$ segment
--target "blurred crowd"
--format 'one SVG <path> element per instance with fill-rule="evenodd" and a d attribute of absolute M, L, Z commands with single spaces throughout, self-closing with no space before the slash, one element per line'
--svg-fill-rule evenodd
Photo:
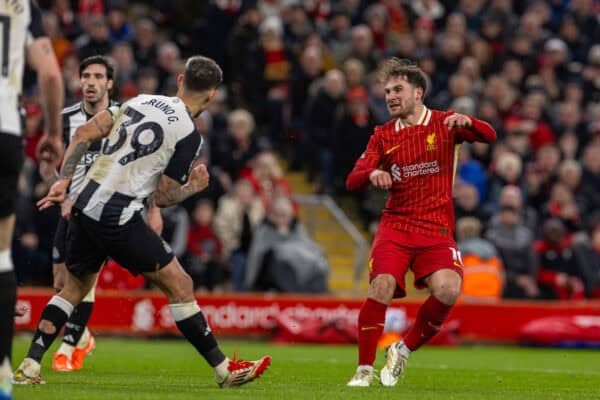
<path fill-rule="evenodd" d="M 213 0 L 207 1 L 39 0 L 44 11 L 43 22 L 61 64 L 69 103 L 79 101 L 79 61 L 93 54 L 111 55 L 117 70 L 113 99 L 123 102 L 139 93 L 175 94 L 177 77 L 187 56 L 198 53 L 212 57 L 223 66 L 225 81 L 209 110 L 196 121 L 206 145 L 202 156 L 212 176 L 209 188 L 178 206 L 163 210 L 163 235 L 195 280 L 197 288 L 243 290 L 326 291 L 326 262 L 297 219 L 297 208 L 279 158 L 289 170 L 303 171 L 321 192 L 345 199 L 366 229 L 374 230 L 386 194 L 370 190 L 355 195 L 344 192 L 344 179 L 364 149 L 374 126 L 388 120 L 382 84 L 375 77 L 380 62 L 392 56 L 414 59 L 430 77 L 426 106 L 474 115 L 491 123 L 499 135 L 494 145 L 476 144 L 461 146 L 455 187 L 456 235 L 465 265 L 465 296 L 573 299 L 600 297 L 600 4 L 593 0 L 524 1 L 502 0 Z M 33 149 L 44 127 L 34 84 L 30 82 L 24 96 L 28 165 L 24 172 L 16 238 L 13 252 L 21 284 L 47 284 L 51 277 L 51 247 L 58 210 L 34 212 L 34 202 L 46 193 L 47 185 L 39 178 Z M 100 286 L 143 287 L 144 283 L 122 274 L 108 264 Z M 299 268 L 312 273 L 292 278 L 282 266 L 301 259 L 307 263 Z"/>

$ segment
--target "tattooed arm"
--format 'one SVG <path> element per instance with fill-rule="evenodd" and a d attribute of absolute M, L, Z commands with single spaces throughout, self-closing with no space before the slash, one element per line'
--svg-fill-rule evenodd
<path fill-rule="evenodd" d="M 57 181 L 52 186 L 47 196 L 37 202 L 38 209 L 42 210 L 54 204 L 61 203 L 64 201 L 69 184 L 75 172 L 78 163 L 88 149 L 91 143 L 108 135 L 113 125 L 113 117 L 111 111 L 105 110 L 98 113 L 91 119 L 77 129 L 74 136 L 65 152 L 64 159 L 61 171 Z"/>
<path fill-rule="evenodd" d="M 92 142 L 96 141 L 108 135 L 113 125 L 113 118 L 111 112 L 103 110 L 77 129 L 71 142 L 66 150 L 62 167 L 59 177 L 59 179 L 71 179 L 75 172 L 76 167 L 80 160 L 88 149 Z"/>
<path fill-rule="evenodd" d="M 147 201 L 148 207 L 167 207 L 181 202 L 196 193 L 208 187 L 209 177 L 205 164 L 200 164 L 191 169 L 188 180 L 184 185 L 180 185 L 177 181 L 165 175 L 161 176 L 156 190 L 148 197 Z"/>

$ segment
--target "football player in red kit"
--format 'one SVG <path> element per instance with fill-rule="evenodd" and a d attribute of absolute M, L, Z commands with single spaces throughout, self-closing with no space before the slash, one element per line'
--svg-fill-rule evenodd
<path fill-rule="evenodd" d="M 449 111 L 431 110 L 424 105 L 423 100 L 427 85 L 427 77 L 412 61 L 392 58 L 383 65 L 381 72 L 387 106 L 392 119 L 384 125 L 376 127 L 365 150 L 346 179 L 347 190 L 363 190 L 370 184 L 377 188 L 390 191 L 372 247 L 369 263 L 370 273 L 370 288 L 358 317 L 359 340 L 359 356 L 357 372 L 347 386 L 369 386 L 372 380 L 377 344 L 383 330 L 386 310 L 392 299 L 405 296 L 405 275 L 409 269 L 413 270 L 416 288 L 429 288 L 430 295 L 420 308 L 415 322 L 402 341 L 392 344 L 386 351 L 386 362 L 380 373 L 381 383 L 386 386 L 394 386 L 402 374 L 411 352 L 419 348 L 438 332 L 460 294 L 462 278 L 462 264 L 459 251 L 453 238 L 454 222 L 452 191 L 458 157 L 458 148 L 463 141 L 493 142 L 496 138 L 495 130 L 487 123 L 473 117 Z"/>

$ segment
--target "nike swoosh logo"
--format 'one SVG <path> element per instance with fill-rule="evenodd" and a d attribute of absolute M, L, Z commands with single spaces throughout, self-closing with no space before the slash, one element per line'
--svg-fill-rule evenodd
<path fill-rule="evenodd" d="M 395 145 L 397 146 L 394 146 L 385 151 L 385 155 L 387 155 L 391 153 L 400 147 L 400 145 Z"/>
<path fill-rule="evenodd" d="M 377 326 L 367 326 L 361 327 L 361 331 L 373 330 L 379 328 L 377 327 L 382 327 L 385 325 L 382 323 L 378 323 Z"/>

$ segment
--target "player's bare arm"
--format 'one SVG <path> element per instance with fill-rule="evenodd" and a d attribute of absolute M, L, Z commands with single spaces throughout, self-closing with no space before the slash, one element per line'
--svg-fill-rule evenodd
<path fill-rule="evenodd" d="M 38 201 L 37 205 L 40 210 L 47 208 L 54 204 L 62 203 L 65 199 L 69 184 L 75 172 L 77 165 L 88 149 L 91 143 L 108 135 L 113 125 L 113 119 L 112 115 L 109 111 L 105 110 L 96 115 L 77 129 L 74 136 L 65 153 L 64 159 L 60 174 L 57 181 L 52 185 L 47 196 Z"/>
<path fill-rule="evenodd" d="M 187 183 L 182 186 L 175 180 L 165 175 L 161 176 L 156 191 L 149 196 L 147 202 L 149 207 L 166 207 L 177 204 L 194 194 L 206 188 L 209 182 L 209 174 L 204 164 L 199 164 L 191 170 Z"/>
<path fill-rule="evenodd" d="M 63 150 L 62 137 L 62 125 L 61 112 L 64 101 L 64 91 L 62 78 L 59 66 L 52 48 L 50 40 L 46 37 L 41 37 L 34 40 L 27 50 L 27 59 L 30 66 L 37 71 L 37 77 L 40 88 L 42 107 L 44 111 L 45 131 L 44 135 L 39 144 L 37 150 L 40 159 L 57 165 Z"/>

